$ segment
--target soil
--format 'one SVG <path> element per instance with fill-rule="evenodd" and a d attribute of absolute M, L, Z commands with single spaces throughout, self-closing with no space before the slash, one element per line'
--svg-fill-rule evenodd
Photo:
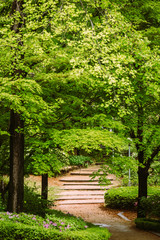
<path fill-rule="evenodd" d="M 75 215 L 73 216 L 81 217 L 86 221 L 98 224 L 105 224 L 101 226 L 108 228 L 112 235 L 110 239 L 111 240 L 160 240 L 160 237 L 152 233 L 141 230 L 136 228 L 134 222 L 135 217 L 136 219 L 136 213 L 131 211 L 124 211 L 123 215 L 129 219 L 130 221 L 125 220 L 117 215 L 119 213 L 123 211 L 119 210 L 115 210 L 104 207 L 104 204 L 80 204 L 76 205 L 58 205 L 53 207 L 53 209 L 61 210 L 65 213 L 69 213 Z"/>

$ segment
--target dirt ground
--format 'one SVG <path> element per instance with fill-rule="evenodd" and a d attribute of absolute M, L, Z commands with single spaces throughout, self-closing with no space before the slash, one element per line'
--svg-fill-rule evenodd
<path fill-rule="evenodd" d="M 53 207 L 53 209 L 55 209 L 63 211 L 63 212 L 73 214 L 74 216 L 81 217 L 86 221 L 101 225 L 102 226 L 108 228 L 112 235 L 110 239 L 111 240 L 160 240 L 160 237 L 152 233 L 143 231 L 136 228 L 134 222 L 135 217 L 136 219 L 136 212 L 124 211 L 123 215 L 129 219 L 130 221 L 125 220 L 117 215 L 117 214 L 121 212 L 122 211 L 117 210 L 113 210 L 106 208 L 105 208 L 103 204 L 79 204 L 77 205 L 58 205 Z"/>

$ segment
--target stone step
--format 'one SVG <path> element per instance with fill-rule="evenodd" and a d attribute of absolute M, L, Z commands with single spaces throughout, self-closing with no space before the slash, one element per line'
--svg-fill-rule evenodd
<path fill-rule="evenodd" d="M 81 204 L 91 204 L 104 203 L 104 199 L 99 199 L 91 200 L 93 199 L 89 199 L 87 200 L 64 200 L 56 201 L 56 204 L 59 205 L 66 205 Z"/>
<path fill-rule="evenodd" d="M 90 171 L 87 172 L 83 171 L 85 172 L 81 171 L 76 171 L 78 172 L 71 172 L 70 175 L 76 175 L 87 176 L 85 175 L 89 176 L 94 172 L 88 172 Z M 107 174 L 99 173 L 99 175 L 105 175 Z"/>
<path fill-rule="evenodd" d="M 63 186 L 69 185 L 67 186 L 72 185 L 70 186 L 74 185 L 78 185 L 85 186 L 83 185 L 87 186 L 85 185 L 92 186 L 97 186 L 98 185 L 99 187 L 99 183 L 97 182 L 91 183 L 93 182 L 69 182 L 65 183 L 64 181 Z"/>
<path fill-rule="evenodd" d="M 98 168 L 91 168 L 93 169 L 90 168 L 88 169 L 79 169 L 79 171 L 84 171 L 88 172 L 86 171 L 92 172 L 96 172 L 100 169 Z"/>
<path fill-rule="evenodd" d="M 93 191 L 91 191 L 87 190 L 89 191 L 83 190 L 85 191 L 77 190 L 66 190 L 68 191 L 63 191 L 55 195 L 58 196 L 84 196 L 99 195 L 104 196 L 105 191 L 104 190 L 100 190 L 96 191 L 97 190 Z"/>
<path fill-rule="evenodd" d="M 109 187 L 99 186 L 63 186 L 59 189 L 64 190 L 107 190 L 108 188 Z"/>
<path fill-rule="evenodd" d="M 81 182 L 79 183 L 87 182 L 91 183 L 94 182 L 98 182 L 98 179 L 95 179 L 91 180 L 91 178 L 85 179 L 77 179 L 79 178 L 75 179 L 69 178 L 63 178 L 65 179 L 60 179 L 61 182 Z M 107 178 L 108 180 L 113 181 L 113 178 Z"/>
<path fill-rule="evenodd" d="M 84 179 L 80 179 L 78 175 L 78 178 L 64 178 L 59 180 L 62 182 L 91 182 L 89 183 L 94 182 L 98 182 L 98 179 L 91 180 L 91 178 Z"/>
<path fill-rule="evenodd" d="M 67 196 L 60 196 L 56 198 L 56 202 L 58 200 L 77 200 L 77 199 L 79 200 L 84 199 L 82 200 L 87 199 L 85 200 L 90 199 L 104 199 L 104 195 L 69 195 L 71 196 L 65 195 Z"/>

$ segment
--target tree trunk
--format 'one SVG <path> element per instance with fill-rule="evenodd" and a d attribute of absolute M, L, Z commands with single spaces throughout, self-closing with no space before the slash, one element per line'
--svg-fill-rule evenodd
<path fill-rule="evenodd" d="M 141 201 L 142 197 L 148 198 L 147 197 L 147 184 L 148 172 L 148 168 L 146 166 L 142 167 L 139 166 L 138 169 L 138 205 L 137 214 L 137 218 L 144 218 L 146 217 L 145 210 L 141 204 Z"/>
<path fill-rule="evenodd" d="M 43 199 L 47 200 L 48 198 L 48 174 L 43 174 L 42 177 L 42 190 L 41 195 L 42 199 Z"/>
<path fill-rule="evenodd" d="M 137 141 L 138 139 L 136 146 L 138 154 L 138 161 L 140 165 L 139 164 L 138 171 L 138 200 L 137 217 L 140 218 L 144 218 L 145 216 L 145 212 L 142 205 L 141 206 L 141 201 L 142 197 L 147 197 L 147 186 L 148 170 L 147 166 L 145 162 L 144 156 L 145 152 L 143 136 L 144 132 L 144 122 L 143 124 L 144 118 L 144 113 L 143 108 L 142 106 L 138 106 L 138 117 L 137 136 Z"/>
<path fill-rule="evenodd" d="M 12 110 L 11 109 L 10 118 L 10 179 L 9 184 L 8 205 L 8 211 L 13 212 L 22 212 L 23 208 L 24 188 L 24 136 L 23 132 L 24 128 L 24 123 L 22 119 L 21 121 L 20 115 Z"/>

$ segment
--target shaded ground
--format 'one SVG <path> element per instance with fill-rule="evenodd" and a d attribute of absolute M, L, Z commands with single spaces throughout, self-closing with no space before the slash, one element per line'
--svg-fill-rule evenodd
<path fill-rule="evenodd" d="M 135 212 L 126 211 L 124 212 L 124 216 L 125 216 L 131 220 L 132 221 L 127 221 L 123 219 L 117 215 L 120 211 L 116 210 L 113 210 L 105 208 L 103 204 L 79 204 L 77 205 L 60 205 L 53 207 L 55 209 L 63 211 L 63 212 L 72 214 L 78 217 L 82 217 L 85 220 L 89 222 L 96 223 L 106 224 L 106 226 L 103 226 L 108 228 L 112 235 L 110 239 L 111 240 L 160 240 L 160 237 L 157 236 L 149 232 L 146 232 L 142 230 L 137 229 L 134 224 L 133 220 L 137 217 Z"/>

